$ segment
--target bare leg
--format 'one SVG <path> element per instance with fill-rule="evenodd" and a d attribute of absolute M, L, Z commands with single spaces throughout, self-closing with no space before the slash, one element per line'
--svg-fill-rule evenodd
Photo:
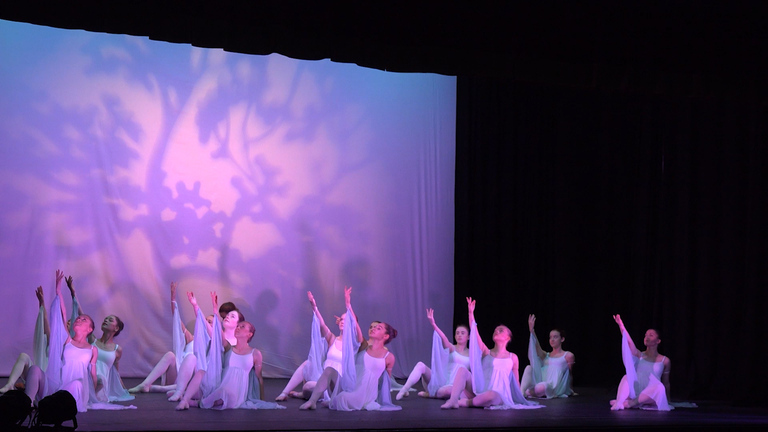
<path fill-rule="evenodd" d="M 181 400 L 182 395 L 184 395 L 188 385 L 193 377 L 197 364 L 196 355 L 190 354 L 183 358 L 176 380 L 176 386 L 173 394 L 167 399 L 173 402 Z"/>
<path fill-rule="evenodd" d="M 182 399 L 180 400 L 178 405 L 176 406 L 176 410 L 185 410 L 192 406 L 196 406 L 196 404 L 192 402 L 192 397 L 199 391 L 202 380 L 206 372 L 201 370 L 198 370 L 191 379 Z"/>
<path fill-rule="evenodd" d="M 21 353 L 18 357 L 15 363 L 12 368 L 11 372 L 8 378 L 8 383 L 4 387 L 0 388 L 0 394 L 6 393 L 8 391 L 14 388 L 15 385 L 19 378 L 26 377 L 30 367 L 32 366 L 32 361 L 30 357 L 25 353 Z"/>
<path fill-rule="evenodd" d="M 38 366 L 34 365 L 30 367 L 27 375 L 25 393 L 31 399 L 33 404 L 38 400 L 42 399 L 45 386 L 45 374 Z"/>
<path fill-rule="evenodd" d="M 311 410 L 316 409 L 317 402 L 323 394 L 330 386 L 331 384 L 337 382 L 338 374 L 335 369 L 326 367 L 316 384 L 308 401 L 300 406 L 299 408 L 303 410 Z"/>
<path fill-rule="evenodd" d="M 307 364 L 308 361 L 304 361 L 294 372 L 286 386 L 276 398 L 275 401 L 284 401 L 287 399 L 290 392 L 301 383 L 304 381 L 303 372 L 304 374 L 304 368 Z"/>
<path fill-rule="evenodd" d="M 458 402 L 459 406 L 466 407 L 485 407 L 503 404 L 500 395 L 495 391 L 491 390 L 482 393 L 478 395 L 471 399 L 463 399 Z"/>
<path fill-rule="evenodd" d="M 154 367 L 147 377 L 138 385 L 128 390 L 130 394 L 140 392 L 146 393 L 151 391 L 151 387 L 154 382 L 164 374 L 166 374 L 166 383 L 174 383 L 176 380 L 176 358 L 173 352 L 167 352 Z"/>
<path fill-rule="evenodd" d="M 411 387 L 416 384 L 419 379 L 422 379 L 422 383 L 425 389 L 431 379 L 431 369 L 422 362 L 418 362 L 410 374 L 406 382 L 403 386 L 403 388 L 399 390 L 396 396 L 396 400 L 401 400 L 403 396 L 407 395 Z"/>
<path fill-rule="evenodd" d="M 462 393 L 466 388 L 471 394 L 471 374 L 464 368 L 459 368 L 456 374 L 449 399 L 440 407 L 443 409 L 455 409 L 459 407 L 459 399 Z"/>
<path fill-rule="evenodd" d="M 317 381 L 309 381 L 304 384 L 302 388 L 302 392 L 292 392 L 289 394 L 293 397 L 300 398 L 307 400 L 310 398 L 313 391 L 317 384 Z"/>

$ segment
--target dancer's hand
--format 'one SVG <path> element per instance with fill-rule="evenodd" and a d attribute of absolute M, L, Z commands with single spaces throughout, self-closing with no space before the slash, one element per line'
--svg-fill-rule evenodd
<path fill-rule="evenodd" d="M 431 324 L 433 325 L 435 324 L 434 315 L 434 310 L 430 308 L 425 309 L 427 313 L 427 317 Z"/>
<path fill-rule="evenodd" d="M 529 333 L 534 333 L 534 329 L 535 323 L 536 318 L 534 314 L 530 314 L 528 320 Z"/>
<path fill-rule="evenodd" d="M 467 300 L 468 308 L 468 312 L 471 314 L 473 314 L 475 309 L 476 303 L 477 302 L 470 297 L 467 297 L 466 300 Z"/>
<path fill-rule="evenodd" d="M 310 292 L 312 291 L 307 291 L 308 300 L 309 300 L 311 304 L 313 309 L 317 309 L 317 307 L 316 302 L 312 293 Z"/>
<path fill-rule="evenodd" d="M 621 318 L 619 314 L 615 314 L 617 315 L 613 315 L 613 317 L 615 321 L 618 325 L 620 329 L 621 333 L 625 331 L 625 327 Z"/>
<path fill-rule="evenodd" d="M 75 293 L 75 289 L 73 283 L 73 278 L 71 275 L 64 279 L 68 287 L 72 298 L 74 298 L 76 294 Z"/>
<path fill-rule="evenodd" d="M 171 300 L 174 301 L 175 301 L 176 297 L 177 287 L 178 286 L 176 282 L 171 282 L 170 287 Z"/>
<path fill-rule="evenodd" d="M 35 293 L 39 303 L 39 306 L 44 307 L 44 295 L 42 286 L 38 286 L 35 291 Z"/>
<path fill-rule="evenodd" d="M 211 291 L 213 292 L 210 292 L 213 308 L 213 310 L 217 313 L 219 312 L 218 299 L 217 293 L 215 291 Z"/>
<path fill-rule="evenodd" d="M 345 285 L 345 304 L 347 308 L 350 308 L 351 306 L 351 297 L 352 287 L 346 287 Z"/>
<path fill-rule="evenodd" d="M 56 292 L 60 297 L 61 291 L 61 282 L 64 277 L 64 275 L 63 271 L 57 269 L 56 272 Z"/>
<path fill-rule="evenodd" d="M 199 307 L 197 301 L 193 292 L 187 292 L 187 296 L 189 301 L 195 310 L 196 312 Z"/>

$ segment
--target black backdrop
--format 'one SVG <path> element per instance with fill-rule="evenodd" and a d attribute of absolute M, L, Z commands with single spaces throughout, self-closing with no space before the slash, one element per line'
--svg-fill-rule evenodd
<path fill-rule="evenodd" d="M 762 330 L 767 327 L 765 291 L 768 287 L 767 184 L 768 153 L 765 128 L 768 112 L 762 103 L 714 98 L 671 97 L 537 84 L 494 78 L 459 78 L 458 89 L 456 231 L 456 318 L 466 317 L 466 305 L 457 300 L 470 295 L 478 300 L 476 315 L 486 335 L 500 322 L 509 325 L 515 334 L 514 351 L 525 356 L 528 313 L 536 313 L 539 338 L 544 342 L 551 327 L 563 327 L 567 333 L 566 346 L 577 355 L 576 386 L 614 385 L 621 376 L 620 337 L 611 315 L 619 312 L 638 345 L 647 327 L 659 328 L 663 336 L 660 351 L 673 359 L 673 397 L 747 400 L 766 385 L 766 377 L 756 369 L 763 355 Z"/>
<path fill-rule="evenodd" d="M 648 326 L 662 330 L 662 352 L 673 358 L 673 397 L 757 401 L 768 380 L 759 367 L 764 359 L 762 333 L 767 326 L 768 246 L 766 203 L 766 98 L 768 86 L 766 15 L 762 2 L 494 2 L 378 1 L 362 2 L 229 1 L 134 1 L 0 2 L 0 18 L 58 27 L 137 35 L 252 54 L 278 53 L 302 59 L 328 58 L 386 70 L 445 73 L 458 76 L 456 221 L 456 320 L 465 321 L 464 295 L 478 298 L 478 317 L 486 338 L 495 323 L 507 323 L 515 334 L 514 351 L 525 357 L 527 313 L 537 313 L 541 339 L 553 325 L 567 329 L 566 346 L 577 355 L 576 386 L 615 386 L 621 375 L 619 336 L 610 314 L 621 313 L 637 343 Z"/>

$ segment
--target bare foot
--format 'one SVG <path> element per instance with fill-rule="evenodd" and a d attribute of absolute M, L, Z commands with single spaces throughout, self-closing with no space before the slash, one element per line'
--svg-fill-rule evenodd
<path fill-rule="evenodd" d="M 441 409 L 458 409 L 459 405 L 458 401 L 450 399 L 449 398 L 442 406 L 441 404 Z"/>
<path fill-rule="evenodd" d="M 275 401 L 283 401 L 287 400 L 288 397 L 286 393 L 282 392 L 275 398 Z"/>
<path fill-rule="evenodd" d="M 141 384 L 129 389 L 128 388 L 128 392 L 133 394 L 134 393 L 147 393 L 151 390 L 149 385 L 141 385 Z"/>
<path fill-rule="evenodd" d="M 308 401 L 300 406 L 299 409 L 302 410 L 315 410 L 316 408 L 316 404 L 313 402 Z"/>
<path fill-rule="evenodd" d="M 306 399 L 303 392 L 294 391 L 290 391 L 288 395 L 293 398 L 302 399 Z"/>
<path fill-rule="evenodd" d="M 428 392 L 425 391 L 421 391 L 416 394 L 419 396 L 425 398 L 429 398 L 430 396 Z"/>
<path fill-rule="evenodd" d="M 11 390 L 12 388 L 12 386 L 11 385 L 7 385 L 1 388 L 0 389 L 0 394 L 3 394 Z"/>
<path fill-rule="evenodd" d="M 403 397 L 407 397 L 408 396 L 408 392 L 406 390 L 405 393 L 402 389 L 397 393 L 396 398 L 396 400 L 400 401 Z"/>
<path fill-rule="evenodd" d="M 181 400 L 175 409 L 178 411 L 184 410 L 188 410 L 190 406 L 188 402 L 184 400 Z"/>
<path fill-rule="evenodd" d="M 180 393 L 175 392 L 167 399 L 172 402 L 180 401 L 182 397 L 182 394 Z"/>

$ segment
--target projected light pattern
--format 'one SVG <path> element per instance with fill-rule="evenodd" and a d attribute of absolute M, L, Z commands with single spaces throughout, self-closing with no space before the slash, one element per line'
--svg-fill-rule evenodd
<path fill-rule="evenodd" d="M 311 315 L 305 292 L 311 289 L 327 319 L 343 310 L 343 285 L 354 286 L 354 303 L 360 319 L 390 321 L 404 336 L 391 345 L 403 370 L 428 357 L 430 329 L 422 311 L 433 306 L 440 325 L 450 326 L 453 300 L 453 227 L 455 78 L 423 74 L 394 74 L 325 61 L 307 62 L 278 56 L 248 56 L 124 36 L 60 30 L 0 21 L 0 181 L 4 204 L 0 209 L 2 293 L 5 300 L 0 320 L 6 328 L 22 328 L 0 347 L 0 373 L 7 373 L 19 351 L 30 352 L 36 305 L 33 288 L 42 284 L 50 302 L 56 267 L 74 276 L 82 307 L 98 321 L 108 314 L 118 314 L 127 324 L 118 341 L 126 350 L 120 367 L 125 376 L 143 376 L 170 346 L 169 282 L 178 280 L 183 317 L 193 319 L 184 291 L 195 291 L 204 311 L 211 311 L 208 292 L 217 290 L 221 301 L 234 301 L 258 330 L 252 344 L 264 351 L 267 376 L 286 376 L 307 355 Z"/>

